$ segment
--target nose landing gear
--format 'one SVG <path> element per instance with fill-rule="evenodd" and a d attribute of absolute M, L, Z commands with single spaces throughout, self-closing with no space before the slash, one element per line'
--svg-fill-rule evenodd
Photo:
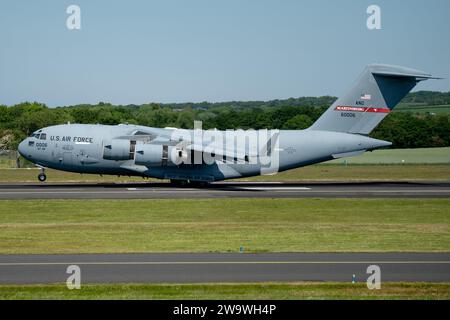
<path fill-rule="evenodd" d="M 38 176 L 38 180 L 41 182 L 42 182 L 46 181 L 46 177 L 47 178 L 45 173 L 45 169 L 43 168 L 41 168 L 41 171 Z"/>

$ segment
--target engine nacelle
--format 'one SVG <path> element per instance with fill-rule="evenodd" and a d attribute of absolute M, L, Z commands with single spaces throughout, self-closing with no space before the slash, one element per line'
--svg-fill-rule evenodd
<path fill-rule="evenodd" d="M 135 142 L 123 139 L 112 139 L 114 140 L 104 141 L 103 158 L 107 160 L 129 160 L 134 158 L 134 152 Z"/>
<path fill-rule="evenodd" d="M 137 165 L 152 166 L 150 167 L 173 165 L 179 165 L 187 159 L 187 152 L 179 148 L 165 145 L 147 144 L 136 144 L 135 160 L 135 164 Z"/>

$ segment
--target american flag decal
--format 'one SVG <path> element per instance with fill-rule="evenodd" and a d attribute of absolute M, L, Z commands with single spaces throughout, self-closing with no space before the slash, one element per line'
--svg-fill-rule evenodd
<path fill-rule="evenodd" d="M 363 100 L 371 100 L 371 95 L 369 94 L 362 94 L 360 99 Z"/>

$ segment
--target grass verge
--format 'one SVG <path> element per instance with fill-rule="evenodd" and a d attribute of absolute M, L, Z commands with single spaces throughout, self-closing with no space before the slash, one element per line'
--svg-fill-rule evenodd
<path fill-rule="evenodd" d="M 417 251 L 450 252 L 450 199 L 212 199 L 186 200 L 28 200 L 24 201 L 8 200 L 0 201 L 0 254 L 29 253 L 105 253 L 148 252 L 237 252 L 240 246 L 244 246 L 246 252 L 406 252 Z"/>
<path fill-rule="evenodd" d="M 0 286 L 0 300 L 37 299 L 164 299 L 185 299 L 194 300 L 198 299 L 227 300 L 254 300 L 258 299 L 279 300 L 326 299 L 425 299 L 450 299 L 450 284 L 414 283 L 383 283 L 381 290 L 368 290 L 365 284 L 329 283 L 263 283 L 259 284 L 141 284 L 85 285 L 79 290 L 68 290 L 65 285 L 50 285 Z"/>
<path fill-rule="evenodd" d="M 362 155 L 355 157 L 334 160 L 328 163 L 343 164 L 341 163 L 354 164 L 390 164 L 388 165 L 397 164 L 450 164 L 450 148 L 428 148 L 406 149 L 388 149 L 376 150 L 372 152 L 367 152 Z"/>
<path fill-rule="evenodd" d="M 296 169 L 269 176 L 259 176 L 241 180 L 250 181 L 280 181 L 284 182 L 321 181 L 450 181 L 450 165 L 356 165 L 349 165 L 323 164 Z"/>

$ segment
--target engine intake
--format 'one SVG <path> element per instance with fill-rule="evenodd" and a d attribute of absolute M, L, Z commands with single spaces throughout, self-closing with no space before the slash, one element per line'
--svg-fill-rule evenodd
<path fill-rule="evenodd" d="M 135 146 L 136 142 L 127 140 L 117 139 L 112 140 L 104 142 L 103 159 L 110 160 L 117 160 L 115 161 L 124 160 L 129 160 L 134 158 L 134 154 Z"/>

